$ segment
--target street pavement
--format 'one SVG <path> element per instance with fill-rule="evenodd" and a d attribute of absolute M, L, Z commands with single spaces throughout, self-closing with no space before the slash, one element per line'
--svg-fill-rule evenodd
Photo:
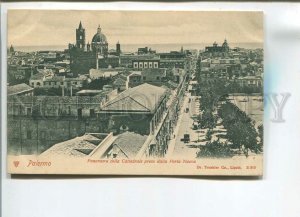
<path fill-rule="evenodd" d="M 199 106 L 196 106 L 200 103 L 195 102 L 195 101 L 194 97 L 191 97 L 189 93 L 186 93 L 184 100 L 183 105 L 181 109 L 180 114 L 177 125 L 174 132 L 175 134 L 175 139 L 173 135 L 173 137 L 170 142 L 169 147 L 169 149 L 167 153 L 167 157 L 177 158 L 183 159 L 181 158 L 191 159 L 196 158 L 196 154 L 198 150 L 198 148 L 193 148 L 189 146 L 191 144 L 198 139 L 198 133 L 194 130 L 192 129 L 193 125 L 193 120 L 191 117 L 198 112 L 200 112 L 196 110 L 199 110 Z M 190 141 L 189 143 L 185 143 L 181 140 L 184 136 L 185 133 L 190 134 Z M 194 99 L 189 102 L 189 98 L 193 98 Z M 189 108 L 189 112 L 186 112 L 186 108 Z"/>

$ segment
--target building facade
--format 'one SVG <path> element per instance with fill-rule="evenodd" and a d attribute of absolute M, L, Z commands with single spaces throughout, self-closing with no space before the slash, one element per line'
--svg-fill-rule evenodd
<path fill-rule="evenodd" d="M 166 94 L 166 89 L 152 85 L 146 83 L 126 90 L 122 92 L 115 98 L 102 105 L 100 110 L 98 114 L 99 117 L 105 118 L 105 122 L 109 122 L 108 129 L 112 132 L 118 134 L 127 131 L 134 132 L 143 135 L 149 135 L 155 128 L 159 122 L 162 117 L 163 113 L 166 108 L 166 103 L 167 99 Z"/>
<path fill-rule="evenodd" d="M 137 69 L 158 68 L 159 68 L 160 64 L 160 63 L 159 59 L 141 59 L 137 60 L 133 60 L 132 63 L 132 68 Z"/>
<path fill-rule="evenodd" d="M 105 103 L 109 98 L 107 92 L 94 97 L 82 96 L 84 97 L 76 96 L 71 97 L 66 96 L 62 97 L 56 96 L 9 96 L 7 101 L 8 120 L 7 118 L 8 142 L 8 153 L 27 154 L 33 154 L 43 152 L 54 144 L 82 135 L 86 132 L 105 132 L 107 128 L 107 123 L 98 119 L 96 113 L 99 109 L 101 104 Z"/>

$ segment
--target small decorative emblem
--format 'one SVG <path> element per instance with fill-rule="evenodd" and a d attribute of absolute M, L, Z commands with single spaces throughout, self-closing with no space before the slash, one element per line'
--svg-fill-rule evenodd
<path fill-rule="evenodd" d="M 20 162 L 19 161 L 15 161 L 13 162 L 15 167 L 18 167 Z"/>

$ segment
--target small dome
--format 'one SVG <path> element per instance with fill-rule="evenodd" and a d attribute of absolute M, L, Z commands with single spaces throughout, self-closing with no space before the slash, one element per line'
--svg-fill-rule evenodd
<path fill-rule="evenodd" d="M 94 35 L 92 41 L 92 42 L 97 43 L 107 43 L 107 40 L 105 35 L 101 33 L 102 34 L 98 34 L 98 33 Z"/>
<path fill-rule="evenodd" d="M 97 33 L 93 36 L 92 41 L 92 43 L 107 43 L 107 40 L 105 35 L 101 33 L 101 31 L 100 24 L 97 30 Z"/>

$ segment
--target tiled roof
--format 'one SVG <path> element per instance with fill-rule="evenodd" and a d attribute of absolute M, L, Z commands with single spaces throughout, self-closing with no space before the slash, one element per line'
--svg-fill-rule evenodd
<path fill-rule="evenodd" d="M 89 134 L 82 135 L 84 136 L 74 138 L 54 145 L 40 155 L 44 157 L 49 156 L 62 156 L 79 157 L 86 156 L 93 150 L 97 147 L 97 146 L 102 140 L 94 136 Z"/>
<path fill-rule="evenodd" d="M 126 80 L 125 80 L 121 78 L 117 78 L 113 83 L 115 85 L 126 85 Z"/>
<path fill-rule="evenodd" d="M 12 85 L 14 86 L 8 86 L 7 93 L 9 95 L 14 95 L 24 92 L 29 91 L 34 89 L 28 85 L 24 83 L 20 83 L 22 84 Z"/>
<path fill-rule="evenodd" d="M 159 87 L 145 83 L 140 85 L 133 88 L 128 89 L 121 93 L 115 98 L 106 103 L 102 108 L 102 110 L 107 111 L 131 111 L 151 112 L 149 113 L 154 112 L 156 108 L 166 93 L 166 89 L 161 87 Z"/>
<path fill-rule="evenodd" d="M 141 71 L 135 71 L 131 72 L 132 73 L 128 76 L 131 76 L 136 75 L 141 76 L 142 71 L 141 73 Z"/>
<path fill-rule="evenodd" d="M 42 72 L 38 72 L 40 73 L 35 74 L 30 77 L 30 80 L 43 80 L 43 79 L 45 76 L 46 75 Z"/>
<path fill-rule="evenodd" d="M 164 76 L 165 78 L 166 74 L 166 69 L 150 68 L 151 69 L 147 68 L 149 69 L 143 69 L 143 71 L 141 73 L 142 76 L 148 76 L 146 75 L 155 76 Z"/>
<path fill-rule="evenodd" d="M 53 73 L 52 69 L 38 69 L 36 70 L 40 73 L 46 74 L 44 75 L 49 75 Z"/>
<path fill-rule="evenodd" d="M 56 82 L 61 82 L 65 80 L 65 76 L 52 76 L 54 77 L 45 78 L 45 81 L 56 81 L 54 82 L 58 81 Z"/>
<path fill-rule="evenodd" d="M 143 136 L 139 134 L 131 132 L 126 132 L 124 133 L 119 135 L 115 141 L 114 142 L 122 151 L 128 158 L 134 158 L 138 153 L 142 147 L 147 138 L 147 136 L 145 135 Z"/>
<path fill-rule="evenodd" d="M 83 81 L 88 79 L 85 77 L 77 77 L 75 78 L 65 78 L 65 81 Z"/>
<path fill-rule="evenodd" d="M 89 73 L 91 77 L 96 76 L 109 77 L 113 77 L 119 74 L 119 71 L 118 70 L 106 69 L 108 70 L 98 69 L 90 69 Z"/>

